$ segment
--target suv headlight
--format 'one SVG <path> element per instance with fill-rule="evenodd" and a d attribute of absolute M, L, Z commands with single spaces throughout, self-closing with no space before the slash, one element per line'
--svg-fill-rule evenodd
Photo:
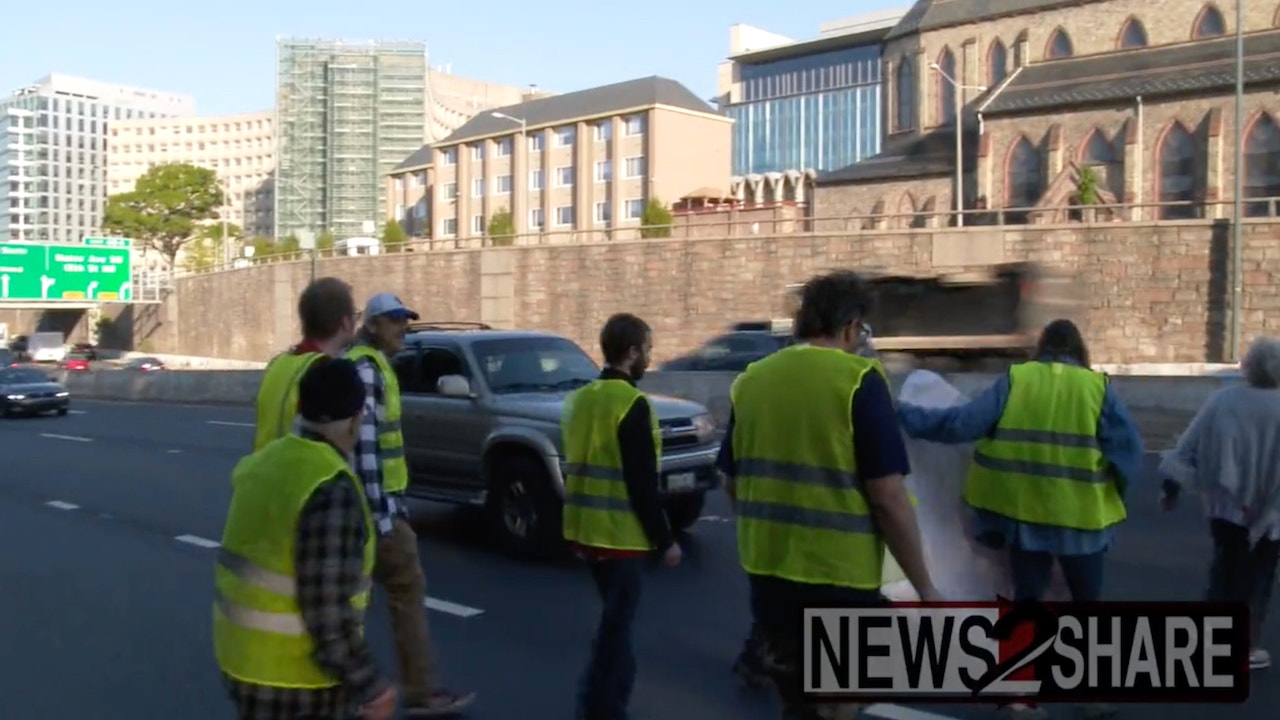
<path fill-rule="evenodd" d="M 717 433 L 717 426 L 713 417 L 709 414 L 701 414 L 692 418 L 692 423 L 695 429 L 696 434 L 700 441 L 706 441 L 711 439 Z"/>

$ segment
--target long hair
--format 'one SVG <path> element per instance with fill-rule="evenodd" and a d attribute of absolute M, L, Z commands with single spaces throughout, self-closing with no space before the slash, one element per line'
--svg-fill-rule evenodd
<path fill-rule="evenodd" d="M 1084 367 L 1090 367 L 1090 358 L 1087 346 L 1079 329 L 1073 322 L 1067 319 L 1057 319 L 1045 326 L 1039 338 L 1035 352 L 1035 358 L 1041 358 L 1047 356 L 1067 357 L 1074 360 Z"/>

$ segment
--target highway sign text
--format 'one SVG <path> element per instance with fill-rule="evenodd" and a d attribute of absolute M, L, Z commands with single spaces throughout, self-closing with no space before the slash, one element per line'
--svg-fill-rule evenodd
<path fill-rule="evenodd" d="M 0 243 L 0 301 L 90 301 L 127 302 L 132 299 L 131 249 L 82 245 L 29 243 Z"/>

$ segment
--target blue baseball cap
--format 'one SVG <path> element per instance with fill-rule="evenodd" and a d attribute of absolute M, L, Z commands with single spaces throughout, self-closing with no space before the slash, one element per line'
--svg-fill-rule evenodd
<path fill-rule="evenodd" d="M 366 304 L 363 315 L 365 321 L 381 316 L 399 319 L 419 320 L 420 316 L 415 312 L 406 307 L 398 297 L 388 293 L 379 293 L 372 296 Z"/>

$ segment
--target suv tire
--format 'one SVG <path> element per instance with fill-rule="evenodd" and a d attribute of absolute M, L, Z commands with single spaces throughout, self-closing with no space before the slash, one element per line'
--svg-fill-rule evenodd
<path fill-rule="evenodd" d="M 669 524 L 674 532 L 683 532 L 693 525 L 701 516 L 705 502 L 705 492 L 692 493 L 670 496 L 664 499 L 664 506 Z"/>
<path fill-rule="evenodd" d="M 547 559 L 554 557 L 563 549 L 562 530 L 562 499 L 553 487 L 548 472 L 541 462 L 530 454 L 518 452 L 505 455 L 495 460 L 486 512 L 491 532 L 506 553 L 520 558 Z"/>

